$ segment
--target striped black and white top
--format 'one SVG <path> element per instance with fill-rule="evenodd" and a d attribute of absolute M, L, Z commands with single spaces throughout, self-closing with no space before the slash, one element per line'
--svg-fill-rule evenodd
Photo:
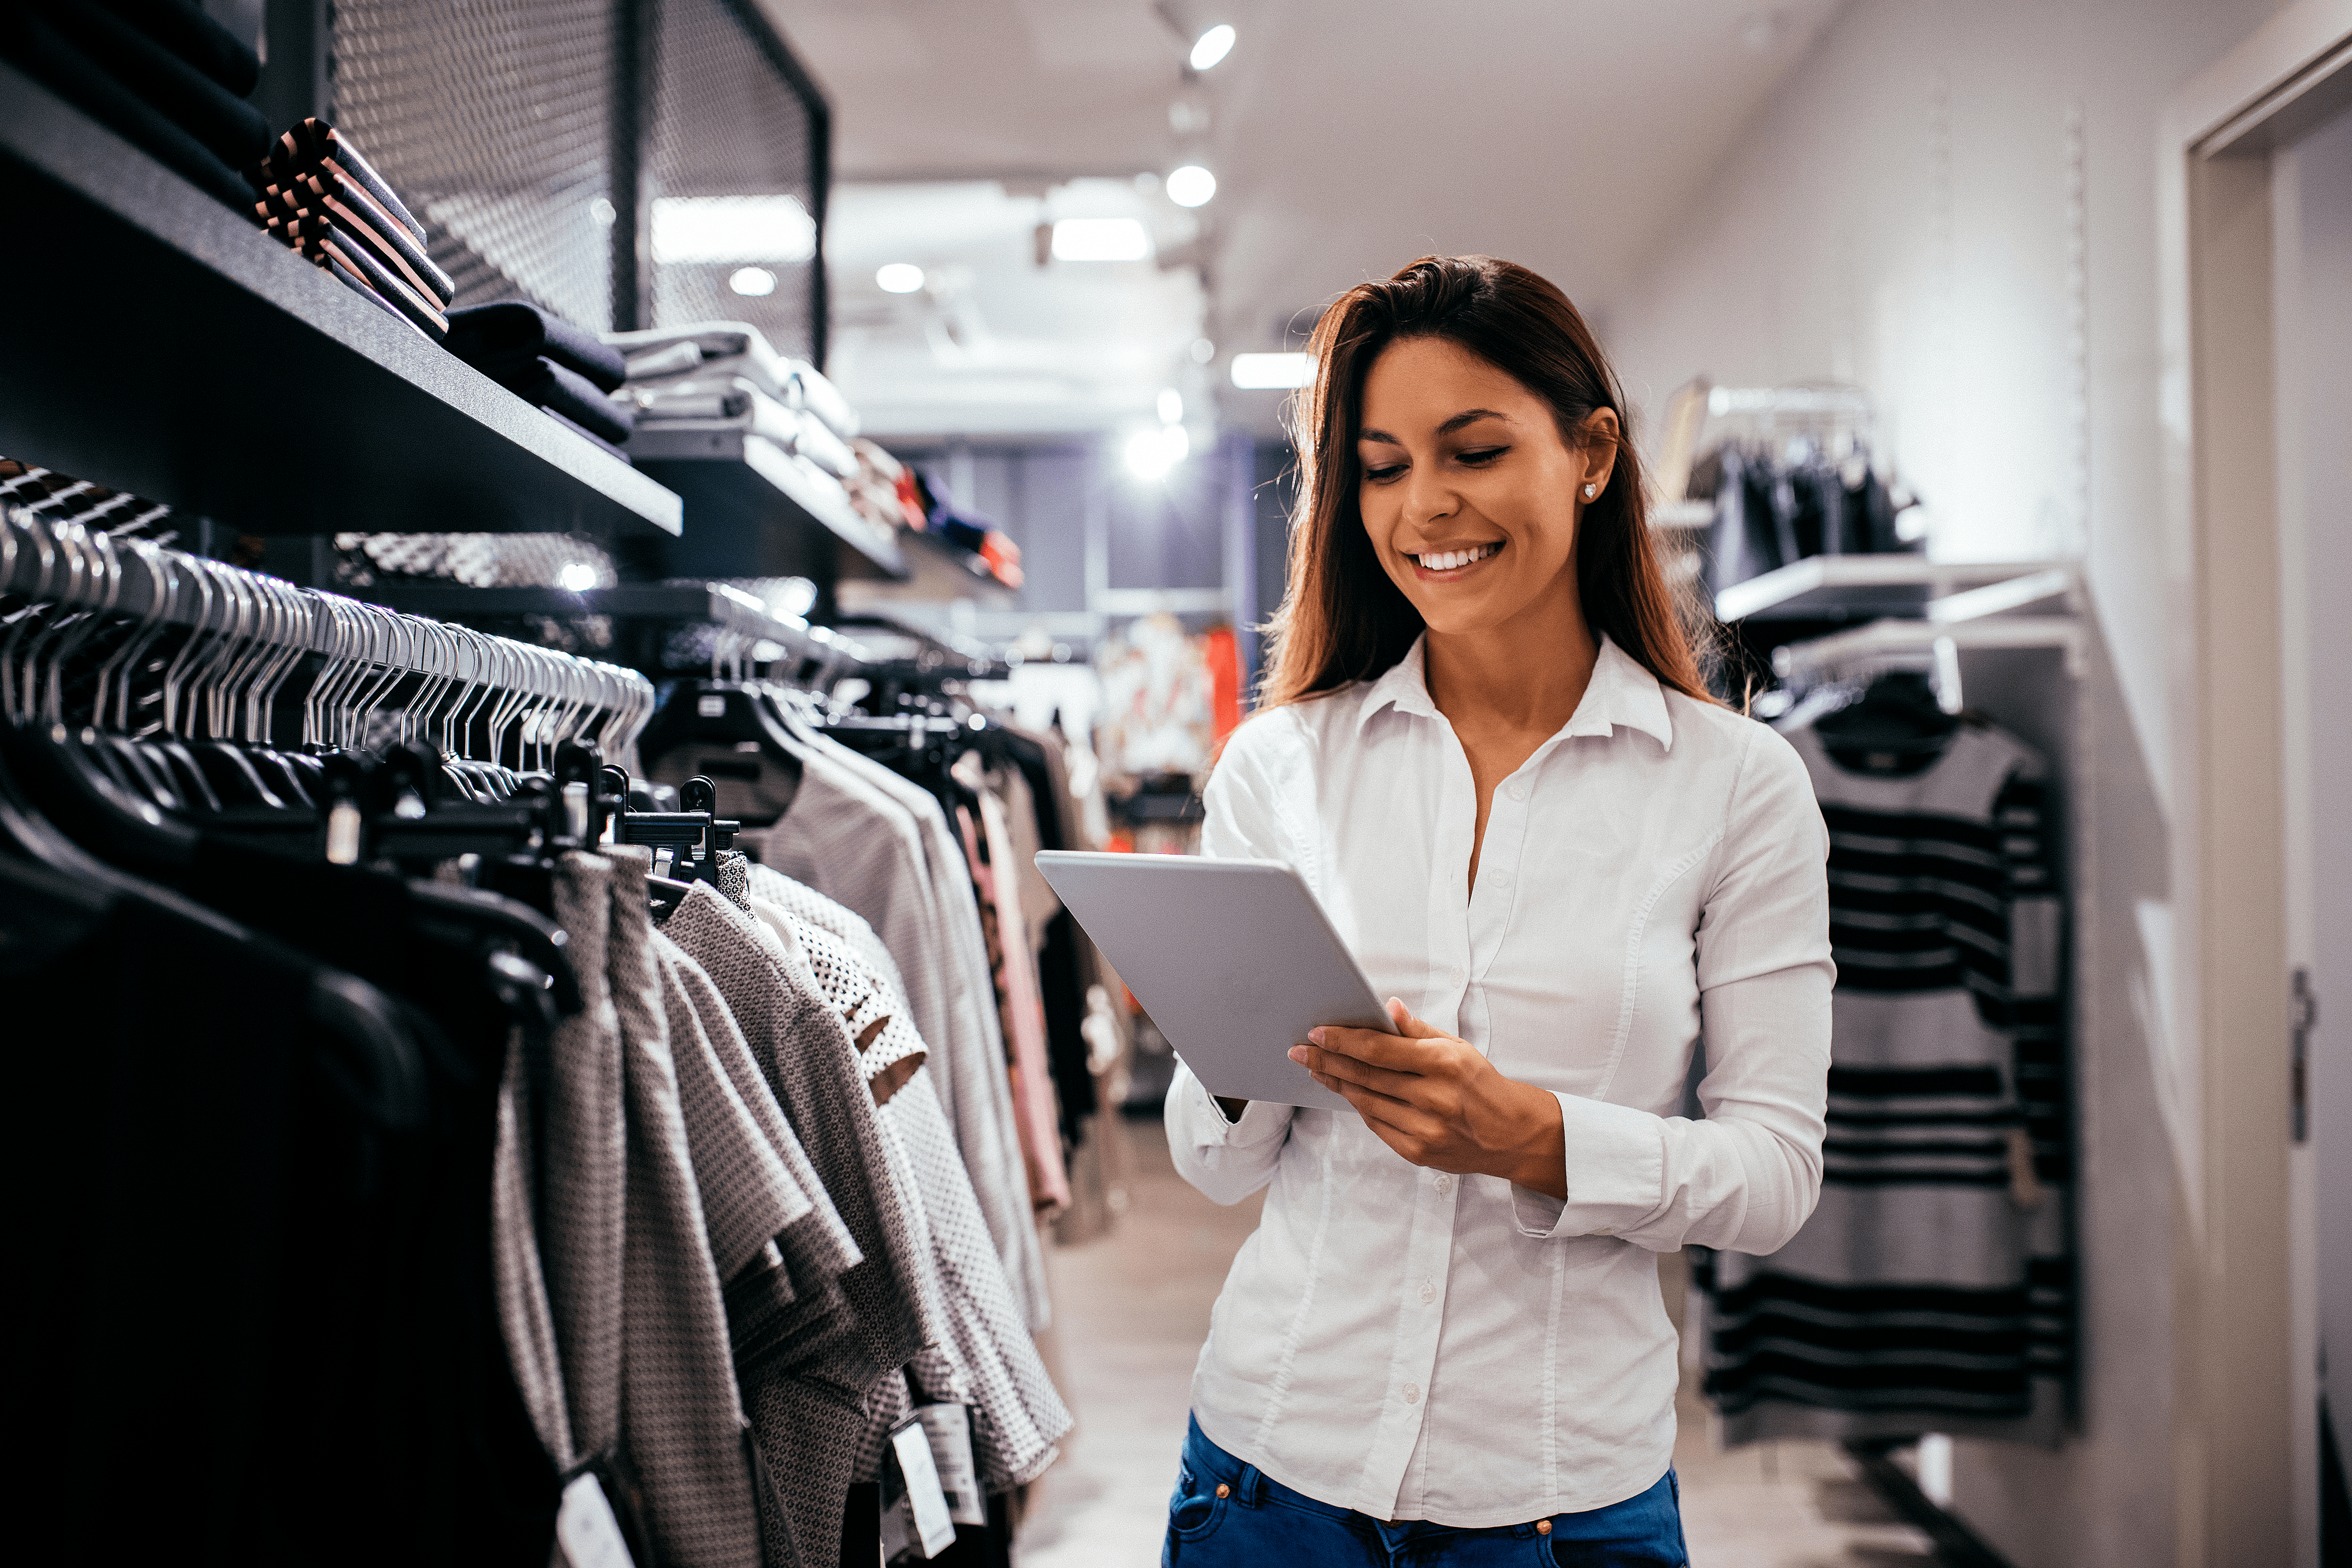
<path fill-rule="evenodd" d="M 1833 751 L 1811 729 L 1790 736 L 1811 773 L 1830 834 L 1831 933 L 1837 970 L 1822 1202 L 1795 1240 L 1770 1256 L 1712 1255 L 1697 1272 L 1707 1297 L 1707 1384 L 1731 1443 L 1782 1436 L 1893 1437 L 1932 1431 L 2054 1442 L 2063 1424 L 2073 1342 L 2072 1268 L 2063 1197 L 2071 1172 L 2063 998 L 2063 900 L 2043 759 L 2013 736 L 1990 724 L 1965 722 L 1929 763 Z"/>

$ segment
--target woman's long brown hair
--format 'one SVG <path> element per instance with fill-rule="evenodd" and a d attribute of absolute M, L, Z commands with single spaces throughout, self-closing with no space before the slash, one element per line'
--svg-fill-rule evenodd
<path fill-rule="evenodd" d="M 1597 408 L 1617 413 L 1616 461 L 1604 491 L 1584 507 L 1574 546 L 1581 611 L 1596 639 L 1603 633 L 1664 684 L 1702 701 L 1714 702 L 1650 540 L 1643 471 L 1617 379 L 1579 311 L 1557 287 L 1524 267 L 1486 257 L 1423 257 L 1385 280 L 1358 285 L 1324 311 L 1311 340 L 1316 375 L 1295 406 L 1293 423 L 1302 482 L 1291 534 L 1288 592 L 1268 627 L 1275 653 L 1259 697 L 1262 708 L 1294 703 L 1380 674 L 1400 661 L 1425 626 L 1419 613 L 1382 569 L 1361 521 L 1357 440 L 1365 374 L 1384 348 L 1402 338 L 1430 337 L 1452 342 L 1495 365 L 1550 405 L 1562 440 L 1573 447 L 1596 439 L 1583 424 Z"/>

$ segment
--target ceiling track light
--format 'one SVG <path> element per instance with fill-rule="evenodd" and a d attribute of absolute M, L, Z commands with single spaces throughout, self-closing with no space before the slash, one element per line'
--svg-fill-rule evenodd
<path fill-rule="evenodd" d="M 1220 15 L 1226 8 L 1212 0 L 1156 0 L 1155 11 L 1187 49 L 1187 70 L 1196 74 L 1210 70 L 1227 57 L 1237 40 L 1236 28 Z"/>

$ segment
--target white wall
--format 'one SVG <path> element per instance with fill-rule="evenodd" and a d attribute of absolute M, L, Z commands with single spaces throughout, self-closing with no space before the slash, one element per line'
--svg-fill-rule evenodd
<path fill-rule="evenodd" d="M 2085 1266 L 2082 1435 L 2058 1454 L 1964 1442 L 1955 1460 L 1955 1508 L 2022 1568 L 2160 1568 L 2173 1560 L 2169 1305 L 2175 1163 L 2165 978 L 2145 939 L 2167 931 L 2167 568 L 2160 551 L 2157 187 L 2158 117 L 2172 90 L 2273 14 L 2273 0 L 1854 1 L 1683 216 L 1643 283 L 1599 321 L 1635 402 L 1653 413 L 1693 374 L 1732 385 L 1828 378 L 1861 383 L 1879 401 L 1881 450 L 1930 502 L 1935 553 L 1958 560 L 2085 555 L 2095 637 L 2084 765 L 2072 785 L 2078 814 L 2080 1217 Z"/>

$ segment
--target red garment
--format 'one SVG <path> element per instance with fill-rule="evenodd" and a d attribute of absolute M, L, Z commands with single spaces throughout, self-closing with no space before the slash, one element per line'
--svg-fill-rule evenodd
<path fill-rule="evenodd" d="M 1212 677 L 1213 731 L 1212 755 L 1241 721 L 1241 691 L 1242 677 L 1237 639 L 1231 626 L 1219 626 L 1204 633 L 1201 640 L 1202 653 Z"/>

